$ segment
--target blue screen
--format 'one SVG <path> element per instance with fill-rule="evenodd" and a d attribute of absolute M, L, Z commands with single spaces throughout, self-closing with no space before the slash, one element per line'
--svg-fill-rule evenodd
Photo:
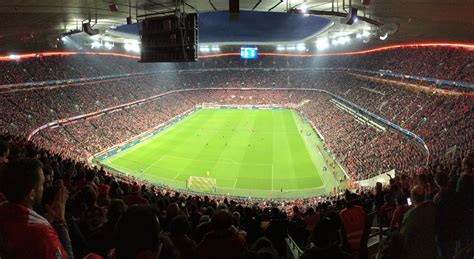
<path fill-rule="evenodd" d="M 258 48 L 256 47 L 241 47 L 241 58 L 246 59 L 256 59 L 258 56 Z"/>

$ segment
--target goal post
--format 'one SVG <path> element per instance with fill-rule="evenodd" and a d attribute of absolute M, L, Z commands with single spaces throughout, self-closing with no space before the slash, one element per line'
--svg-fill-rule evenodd
<path fill-rule="evenodd" d="M 192 191 L 207 192 L 216 192 L 216 186 L 217 188 L 216 182 L 217 182 L 215 178 L 206 177 L 190 176 L 186 181 L 186 185 L 187 189 Z"/>

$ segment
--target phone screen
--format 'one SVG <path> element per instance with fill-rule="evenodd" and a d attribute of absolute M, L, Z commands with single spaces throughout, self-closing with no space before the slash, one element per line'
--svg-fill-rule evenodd
<path fill-rule="evenodd" d="M 412 205 L 411 198 L 407 198 L 407 202 L 410 207 Z"/>

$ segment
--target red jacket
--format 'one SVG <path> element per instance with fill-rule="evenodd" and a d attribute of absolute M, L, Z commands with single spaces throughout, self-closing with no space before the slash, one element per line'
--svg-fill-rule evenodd
<path fill-rule="evenodd" d="M 359 251 L 360 249 L 362 239 L 365 225 L 365 213 L 363 209 L 358 206 L 353 206 L 355 207 L 346 208 L 342 210 L 339 214 L 343 226 L 347 237 L 347 240 L 352 251 Z"/>
<path fill-rule="evenodd" d="M 5 250 L 7 258 L 39 258 L 37 259 L 47 258 L 60 259 L 67 258 L 67 254 L 60 241 L 56 232 L 47 220 L 32 210 L 22 205 L 8 202 L 6 202 L 0 205 L 0 246 Z"/>

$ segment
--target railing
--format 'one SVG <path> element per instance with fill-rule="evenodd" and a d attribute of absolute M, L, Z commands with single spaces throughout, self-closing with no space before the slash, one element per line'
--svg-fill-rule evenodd
<path fill-rule="evenodd" d="M 378 240 L 379 242 L 382 241 L 383 237 L 388 235 L 390 228 L 388 227 L 384 227 L 380 218 L 380 215 L 376 212 L 378 211 L 374 211 L 368 214 L 374 217 L 374 222 L 371 224 L 375 224 L 375 226 L 372 226 L 370 229 L 369 239 L 378 236 Z"/>
<path fill-rule="evenodd" d="M 294 259 L 299 259 L 299 258 L 303 253 L 303 251 L 296 243 L 289 234 L 286 239 L 285 237 L 285 241 L 288 247 L 289 251 Z"/>

